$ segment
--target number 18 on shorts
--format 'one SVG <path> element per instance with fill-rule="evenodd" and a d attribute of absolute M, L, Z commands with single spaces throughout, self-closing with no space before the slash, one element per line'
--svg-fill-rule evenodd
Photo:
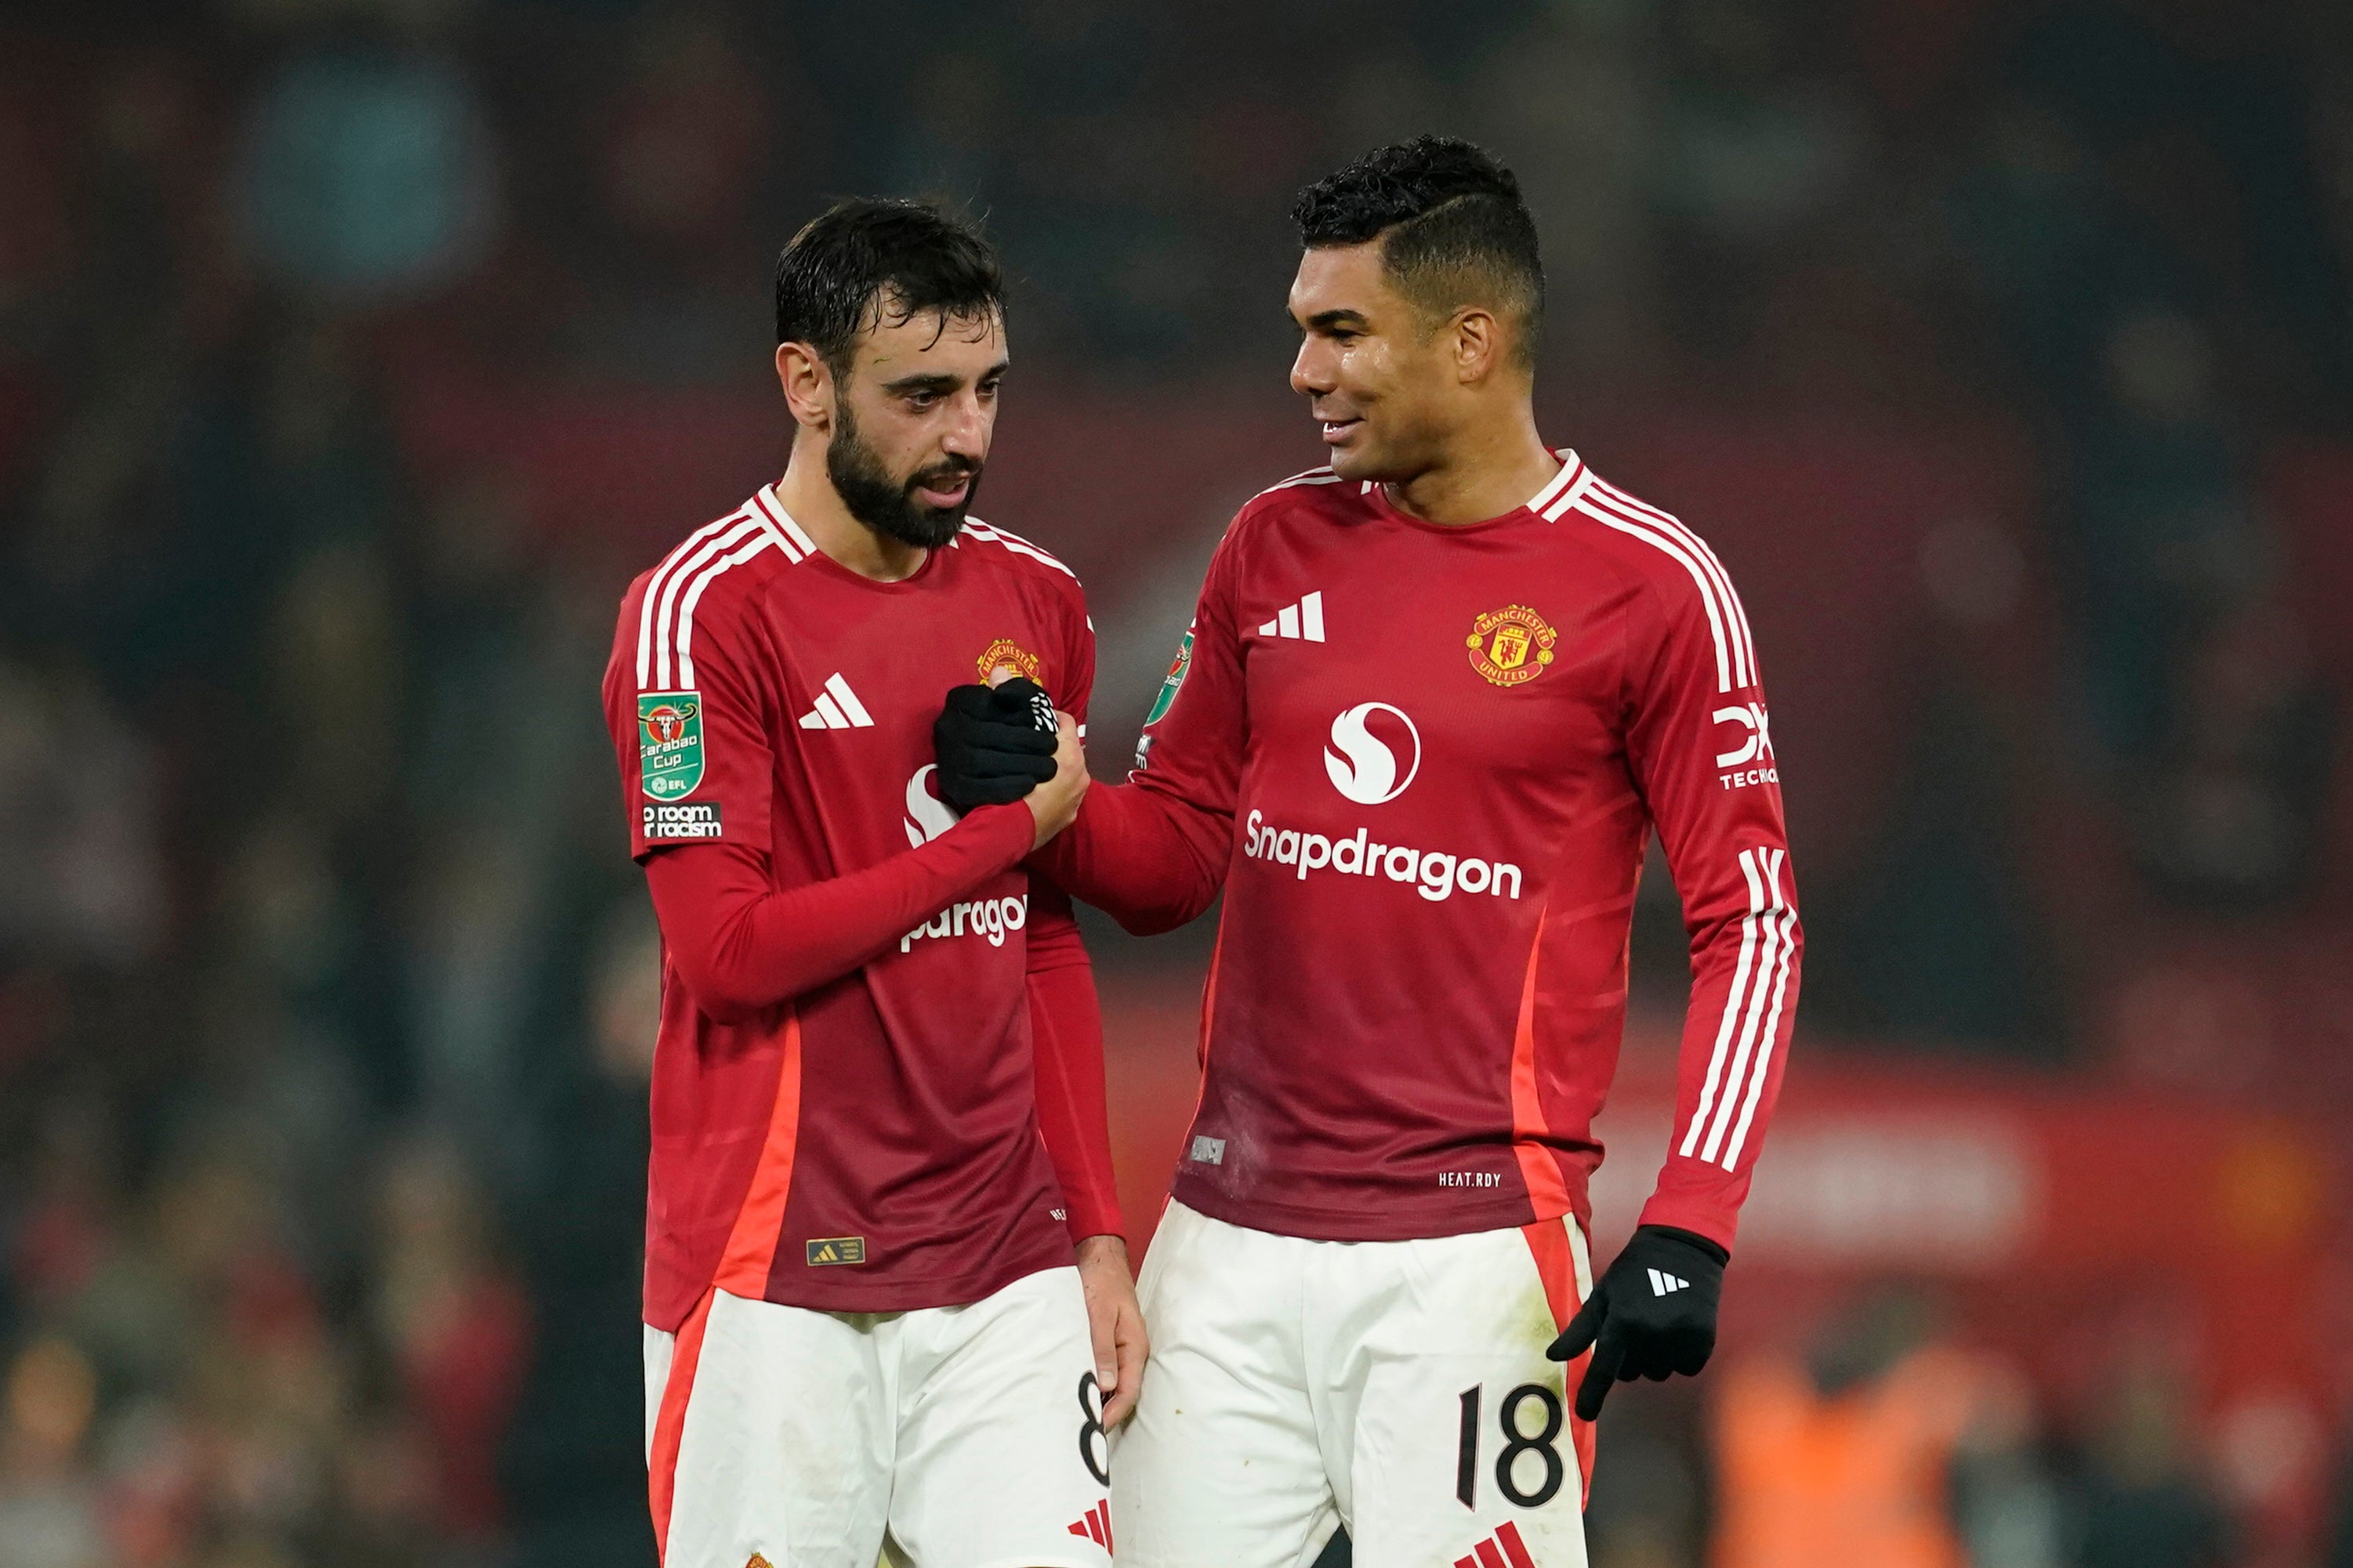
<path fill-rule="evenodd" d="M 1356 1568 L 1583 1568 L 1582 1501 L 1591 1429 L 1567 1408 L 1565 1369 L 1544 1353 L 1590 1282 L 1582 1234 L 1572 1220 L 1393 1243 L 1314 1241 L 1231 1226 L 1172 1201 L 1147 1253 L 1139 1291 L 1155 1345 L 1137 1414 L 1114 1447 L 1113 1496 L 1122 1568 L 1305 1568 L 1341 1523 L 1349 1528 Z"/>

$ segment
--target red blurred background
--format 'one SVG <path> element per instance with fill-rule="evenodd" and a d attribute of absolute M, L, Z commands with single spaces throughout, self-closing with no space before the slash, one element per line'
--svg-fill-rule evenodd
<path fill-rule="evenodd" d="M 2353 1089 L 2353 783 L 2342 727 L 2353 678 L 2353 24 L 2327 0 L 1496 0 L 1443 7 L 1067 0 L 822 7 L 719 0 L 24 0 L 0 16 L 0 1568 L 646 1563 L 636 1301 L 654 934 L 619 826 L 595 691 L 620 588 L 668 542 L 782 468 L 764 291 L 768 258 L 828 193 L 923 190 L 983 213 L 1013 263 L 1015 372 L 979 509 L 1078 568 L 1103 637 L 1092 761 L 1115 777 L 1231 509 L 1317 452 L 1283 381 L 1290 192 L 1372 142 L 1434 128 L 1482 139 L 1520 171 L 1541 226 L 1553 295 L 1538 395 L 1549 436 L 1705 533 L 1742 584 L 1768 677 L 1810 934 L 1806 1008 L 1706 1378 L 1612 1397 L 1588 1516 L 1596 1568 L 1869 1563 L 1875 1568 L 2189 1568 L 2346 1563 L 2353 1287 L 2344 1158 Z M 1114 1131 L 1134 1242 L 1145 1246 L 1195 1089 L 1196 1005 L 1210 919 L 1150 943 L 1090 925 L 1106 1003 Z M 1671 880 L 1655 867 L 1636 917 L 1633 1011 L 1597 1202 L 1606 1255 L 1659 1160 L 1685 967 Z"/>

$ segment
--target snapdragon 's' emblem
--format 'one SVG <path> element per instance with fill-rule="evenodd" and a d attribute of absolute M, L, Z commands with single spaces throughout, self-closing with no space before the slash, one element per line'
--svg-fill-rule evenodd
<path fill-rule="evenodd" d="M 994 686 L 1003 679 L 1028 678 L 1035 681 L 1041 660 L 1011 639 L 1000 637 L 991 642 L 976 661 L 981 682 Z"/>
<path fill-rule="evenodd" d="M 1482 678 L 1506 689 L 1536 679 L 1554 660 L 1558 634 L 1530 606 L 1515 604 L 1479 616 L 1466 641 L 1471 664 Z"/>
<path fill-rule="evenodd" d="M 642 789 L 649 797 L 659 801 L 674 800 L 691 793 L 701 782 L 704 770 L 703 730 L 698 692 L 642 693 L 638 699 Z"/>

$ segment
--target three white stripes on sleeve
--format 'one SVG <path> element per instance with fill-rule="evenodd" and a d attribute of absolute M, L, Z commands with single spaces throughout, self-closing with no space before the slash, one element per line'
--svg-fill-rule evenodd
<path fill-rule="evenodd" d="M 1767 1077 L 1793 954 L 1796 915 L 1780 883 L 1787 850 L 1761 847 L 1740 852 L 1739 862 L 1748 889 L 1749 907 L 1743 924 L 1741 948 L 1698 1106 L 1677 1151 L 1683 1157 L 1698 1157 L 1729 1170 L 1736 1168 Z"/>
<path fill-rule="evenodd" d="M 665 560 L 649 581 L 641 605 L 636 663 L 637 682 L 640 691 L 683 690 L 696 686 L 691 647 L 695 607 L 714 578 L 773 546 L 797 563 L 813 551 L 814 545 L 793 521 L 779 510 L 772 514 L 761 497 L 741 510 L 694 532 Z"/>

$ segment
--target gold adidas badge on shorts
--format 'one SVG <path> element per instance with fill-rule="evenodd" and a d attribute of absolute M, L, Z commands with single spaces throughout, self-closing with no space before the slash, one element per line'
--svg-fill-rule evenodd
<path fill-rule="evenodd" d="M 810 1267 L 855 1265 L 866 1262 L 866 1243 L 863 1236 L 812 1239 L 806 1244 L 806 1259 Z"/>
<path fill-rule="evenodd" d="M 1558 634 L 1532 607 L 1515 603 L 1477 616 L 1466 643 L 1472 666 L 1482 679 L 1506 689 L 1535 679 L 1553 662 Z"/>

